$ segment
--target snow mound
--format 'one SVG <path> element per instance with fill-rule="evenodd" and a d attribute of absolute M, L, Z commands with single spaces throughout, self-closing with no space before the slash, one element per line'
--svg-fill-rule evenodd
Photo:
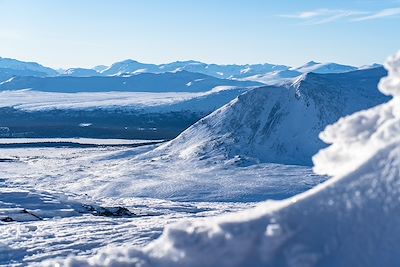
<path fill-rule="evenodd" d="M 379 79 L 387 73 L 382 69 L 372 69 L 341 74 L 317 74 L 311 73 L 303 76 L 291 84 L 258 88 L 245 93 L 192 126 L 175 139 L 156 149 L 154 153 L 173 158 L 177 157 L 184 160 L 228 160 L 232 159 L 246 165 L 254 163 L 265 162 L 287 164 L 311 165 L 311 157 L 325 145 L 318 138 L 319 133 L 329 124 L 348 114 L 383 103 L 387 98 L 376 90 Z"/>
<path fill-rule="evenodd" d="M 386 66 L 389 70 L 389 76 L 380 83 L 380 90 L 395 97 L 387 103 L 352 115 L 327 128 L 321 135 L 325 141 L 331 143 L 330 147 L 321 151 L 314 157 L 315 169 L 318 173 L 329 173 L 335 177 L 309 191 L 284 201 L 272 203 L 267 202 L 256 208 L 247 211 L 211 219 L 175 224 L 166 228 L 160 238 L 142 249 L 131 248 L 107 249 L 88 259 L 78 258 L 71 258 L 62 263 L 67 266 L 212 266 L 352 266 L 399 266 L 400 258 L 396 244 L 400 243 L 400 232 L 398 228 L 400 221 L 400 206 L 398 200 L 400 196 L 400 98 L 398 94 L 400 87 L 395 87 L 399 82 L 400 53 L 388 61 Z M 344 157 L 352 161 L 342 169 Z M 358 150 L 366 146 L 369 152 L 365 156 L 366 149 Z M 336 170 L 330 167 L 336 164 Z"/>

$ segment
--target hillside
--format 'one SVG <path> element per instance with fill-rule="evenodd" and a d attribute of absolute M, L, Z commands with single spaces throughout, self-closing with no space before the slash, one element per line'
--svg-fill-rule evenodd
<path fill-rule="evenodd" d="M 154 153 L 187 160 L 218 160 L 235 159 L 242 164 L 249 164 L 257 162 L 266 162 L 307 165 L 311 164 L 311 156 L 325 145 L 318 138 L 319 133 L 329 124 L 346 115 L 382 103 L 388 99 L 376 90 L 380 78 L 384 76 L 386 72 L 381 68 L 338 74 L 318 74 L 310 73 L 303 76 L 293 83 L 280 86 L 263 87 L 249 91 L 195 124 L 180 135 L 174 140 L 158 148 Z"/>

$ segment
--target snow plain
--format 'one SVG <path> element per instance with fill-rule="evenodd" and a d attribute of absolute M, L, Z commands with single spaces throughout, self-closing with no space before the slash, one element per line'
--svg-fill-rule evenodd
<path fill-rule="evenodd" d="M 325 180 L 325 177 L 314 175 L 309 167 L 268 164 L 246 167 L 235 167 L 230 163 L 224 166 L 196 165 L 179 162 L 173 162 L 159 158 L 148 159 L 146 152 L 154 148 L 154 145 L 134 148 L 123 147 L 71 148 L 19 148 L 1 149 L 0 158 L 0 180 L 1 184 L 0 199 L 0 243 L 0 266 L 20 266 L 40 264 L 45 259 L 62 259 L 72 255 L 92 255 L 102 248 L 109 246 L 135 245 L 140 246 L 146 245 L 160 235 L 164 226 L 183 218 L 190 220 L 196 218 L 221 214 L 240 210 L 254 206 L 256 201 L 268 199 L 282 199 L 304 191 Z M 95 216 L 84 209 L 86 205 L 105 207 L 126 207 L 135 216 L 115 217 Z M 6 222 L 8 217 L 16 221 Z"/>
<path fill-rule="evenodd" d="M 185 103 L 192 102 L 192 106 L 198 102 L 204 102 L 196 108 L 201 111 L 208 110 L 228 102 L 236 96 L 247 90 L 238 88 L 226 86 L 218 86 L 207 92 L 172 92 L 162 93 L 140 92 L 95 92 L 87 93 L 83 92 L 73 93 L 60 93 L 33 91 L 29 90 L 5 91 L 0 92 L 0 108 L 6 108 L 11 107 L 18 110 L 31 111 L 35 111 L 57 109 L 94 109 L 98 108 L 107 109 L 119 108 L 124 107 L 132 109 L 142 109 L 154 107 L 156 108 L 171 107 L 168 111 L 173 110 L 181 110 L 185 108 Z M 183 106 L 182 109 L 178 107 L 174 109 L 172 105 Z"/>

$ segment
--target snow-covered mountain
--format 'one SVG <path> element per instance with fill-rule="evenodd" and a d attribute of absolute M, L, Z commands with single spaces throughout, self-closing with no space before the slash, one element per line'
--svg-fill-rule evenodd
<path fill-rule="evenodd" d="M 53 92 L 98 92 L 113 91 L 136 92 L 205 92 L 219 86 L 249 87 L 258 86 L 262 84 L 251 81 L 242 81 L 223 79 L 213 77 L 198 73 L 193 73 L 185 71 L 180 71 L 172 73 L 172 72 L 153 74 L 155 73 L 144 73 L 135 75 L 104 77 L 72 77 L 68 76 L 48 77 L 16 77 L 4 82 L 0 83 L 0 91 L 8 90 L 29 89 L 40 91 Z"/>
<path fill-rule="evenodd" d="M 100 72 L 104 75 L 109 76 L 119 75 L 130 74 L 135 74 L 145 72 L 155 73 L 159 73 L 157 65 L 153 64 L 140 63 L 140 62 L 133 60 L 130 59 L 119 62 L 116 62 L 106 69 Z"/>
<path fill-rule="evenodd" d="M 31 76 L 38 77 L 59 76 L 57 75 L 76 77 L 107 76 L 119 76 L 134 75 L 144 73 L 160 73 L 185 71 L 199 73 L 219 78 L 230 79 L 242 79 L 262 82 L 265 84 L 272 84 L 290 79 L 309 72 L 320 73 L 341 73 L 361 69 L 375 68 L 382 65 L 374 64 L 358 68 L 351 66 L 332 63 L 319 63 L 311 61 L 302 66 L 296 68 L 283 65 L 279 65 L 266 63 L 262 64 L 242 64 L 244 65 L 232 64 L 225 65 L 217 64 L 209 64 L 193 60 L 179 61 L 163 64 L 158 64 L 142 63 L 135 60 L 129 59 L 114 63 L 110 66 L 100 65 L 91 69 L 81 68 L 73 68 L 57 71 L 33 62 L 25 62 L 7 58 L 0 58 L 0 82 L 15 76 Z"/>
<path fill-rule="evenodd" d="M 315 169 L 318 173 L 330 175 L 334 177 L 321 185 L 304 193 L 280 202 L 267 202 L 247 211 L 218 217 L 180 223 L 167 227 L 161 237 L 144 248 L 129 247 L 112 249 L 108 248 L 89 259 L 71 258 L 62 263 L 66 266 L 88 266 L 123 265 L 148 267 L 179 266 L 205 267 L 212 266 L 228 267 L 251 266 L 279 266 L 286 267 L 297 266 L 324 267 L 343 266 L 367 267 L 382 266 L 394 267 L 399 265 L 400 260 L 396 244 L 400 243 L 400 232 L 397 228 L 400 222 L 399 187 L 400 171 L 400 53 L 387 64 L 390 76 L 382 81 L 380 91 L 395 98 L 387 103 L 349 116 L 326 128 L 320 137 L 331 146 L 319 152 L 314 159 Z"/>
<path fill-rule="evenodd" d="M 303 73 L 300 72 L 295 70 L 282 70 L 280 71 L 275 71 L 264 74 L 260 74 L 244 78 L 243 79 L 243 80 L 254 81 L 260 82 L 269 85 L 273 85 L 278 84 L 284 82 L 293 81 L 297 78 L 303 74 Z"/>
<path fill-rule="evenodd" d="M 240 78 L 252 76 L 254 75 L 268 73 L 274 71 L 287 70 L 289 67 L 281 65 L 275 65 L 266 63 L 264 64 L 255 64 L 237 65 L 233 64 L 227 65 L 209 64 L 193 61 L 187 61 L 181 62 L 176 62 L 170 63 L 168 64 L 160 65 L 160 69 L 163 70 L 173 71 L 180 70 L 184 70 L 192 72 L 196 72 L 222 78 Z"/>
<path fill-rule="evenodd" d="M 384 66 L 382 64 L 374 63 L 369 65 L 364 65 L 360 67 L 359 66 L 359 70 L 374 68 L 380 68 Z"/>
<path fill-rule="evenodd" d="M 260 74 L 262 74 L 274 71 L 287 70 L 289 67 L 282 65 L 264 64 L 228 65 L 208 64 L 197 61 L 190 60 L 188 61 L 178 61 L 170 63 L 157 65 L 155 64 L 148 64 L 142 63 L 132 60 L 126 60 L 112 64 L 109 68 L 108 68 L 100 72 L 104 75 L 109 76 L 128 74 L 134 74 L 146 72 L 156 73 L 175 72 L 184 70 L 186 71 L 200 73 L 220 78 L 240 78 Z"/>
<path fill-rule="evenodd" d="M 31 62 L 25 62 L 13 59 L 0 57 L 0 82 L 2 82 L 16 76 L 28 76 L 43 77 L 54 76 L 58 75 L 57 71 L 47 67 L 45 67 L 37 63 Z"/>
<path fill-rule="evenodd" d="M 109 68 L 109 66 L 103 65 L 98 65 L 92 68 L 92 69 L 100 73 L 101 72 Z"/>
<path fill-rule="evenodd" d="M 323 74 L 324 73 L 340 73 L 352 71 L 359 69 L 356 67 L 334 63 L 320 63 L 313 61 L 311 61 L 299 67 L 295 68 L 291 68 L 290 70 L 297 71 L 303 73 L 307 73 L 311 72 Z"/>
<path fill-rule="evenodd" d="M 387 74 L 383 68 L 365 70 L 338 74 L 319 74 L 311 73 L 303 75 L 296 82 L 279 86 L 262 87 L 249 91 L 195 124 L 169 143 L 161 146 L 153 152 L 167 156 L 189 160 L 205 159 L 218 160 L 234 159 L 245 164 L 249 162 L 269 162 L 289 164 L 311 164 L 311 157 L 325 145 L 319 140 L 318 135 L 327 125 L 348 114 L 383 103 L 387 98 L 376 90 L 380 78 Z"/>
<path fill-rule="evenodd" d="M 29 70 L 21 70 L 6 68 L 0 68 L 0 83 L 8 80 L 14 77 L 23 76 L 29 76 L 42 77 L 46 76 L 46 74 L 42 72 L 40 72 Z"/>
<path fill-rule="evenodd" d="M 33 62 L 28 62 L 20 61 L 15 59 L 5 58 L 0 57 L 0 68 L 4 69 L 8 69 L 26 71 L 31 71 L 34 73 L 40 73 L 44 74 L 41 76 L 56 76 L 57 72 L 51 68 L 45 67 L 37 63 Z"/>
<path fill-rule="evenodd" d="M 83 77 L 100 76 L 101 74 L 97 71 L 93 69 L 79 68 L 70 68 L 66 70 L 65 70 L 60 74 L 66 76 Z"/>

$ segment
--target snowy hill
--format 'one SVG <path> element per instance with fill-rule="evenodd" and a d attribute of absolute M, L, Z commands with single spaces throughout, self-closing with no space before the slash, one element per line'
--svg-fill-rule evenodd
<path fill-rule="evenodd" d="M 295 68 L 291 68 L 290 70 L 297 71 L 303 73 L 308 73 L 310 72 L 323 74 L 324 73 L 342 73 L 357 70 L 357 68 L 352 66 L 338 64 L 336 63 L 320 63 L 313 61 L 311 61 L 299 67 Z"/>
<path fill-rule="evenodd" d="M 8 90 L 29 89 L 40 91 L 53 92 L 98 92 L 113 91 L 136 92 L 203 92 L 208 91 L 218 86 L 230 86 L 243 87 L 260 86 L 260 83 L 249 81 L 241 81 L 222 79 L 217 78 L 198 73 L 193 73 L 185 71 L 180 71 L 173 73 L 170 72 L 157 74 L 151 73 L 144 73 L 136 75 L 105 77 L 72 77 L 68 76 L 48 77 L 16 77 L 5 82 L 0 83 L 0 91 Z"/>
<path fill-rule="evenodd" d="M 98 65 L 92 68 L 92 69 L 100 73 L 101 72 L 109 68 L 108 66 L 104 65 Z"/>
<path fill-rule="evenodd" d="M 295 68 L 291 68 L 290 70 L 297 71 L 303 73 L 307 73 L 311 72 L 318 73 L 339 73 L 357 70 L 357 68 L 352 66 L 338 64 L 336 63 L 321 63 L 313 61 L 311 61 L 299 67 Z"/>
<path fill-rule="evenodd" d="M 146 267 L 179 266 L 218 266 L 222 267 L 257 266 L 322 266 L 326 267 L 343 266 L 368 267 L 381 266 L 395 267 L 399 265 L 400 259 L 396 245 L 400 242 L 400 234 L 398 227 L 400 220 L 399 189 L 400 169 L 400 112 L 400 53 L 387 64 L 390 76 L 382 81 L 380 90 L 384 93 L 395 97 L 387 103 L 349 116 L 328 127 L 321 135 L 322 139 L 330 145 L 327 149 L 320 151 L 314 159 L 315 169 L 319 174 L 330 174 L 334 177 L 321 185 L 304 193 L 280 202 L 267 202 L 247 211 L 220 217 L 176 224 L 165 229 L 163 234 L 159 239 L 142 249 L 132 247 L 113 249 L 108 248 L 89 259 L 71 258 L 62 263 L 66 266 L 88 266 L 125 265 Z"/>
<path fill-rule="evenodd" d="M 376 90 L 379 79 L 386 74 L 384 69 L 379 68 L 340 74 L 317 74 L 311 73 L 304 75 L 294 83 L 284 85 L 258 88 L 241 95 L 230 103 L 201 120 L 170 142 L 158 148 L 154 153 L 189 160 L 205 159 L 218 160 L 234 159 L 244 164 L 256 162 L 270 162 L 288 164 L 310 164 L 312 155 L 325 145 L 318 138 L 319 133 L 327 125 L 348 114 L 382 103 L 388 99 Z"/>
<path fill-rule="evenodd" d="M 244 78 L 242 79 L 244 80 L 260 82 L 269 85 L 279 84 L 280 83 L 289 81 L 293 81 L 304 73 L 301 73 L 301 72 L 293 70 L 282 70 L 280 71 L 275 71 L 264 74 L 260 74 Z"/>
<path fill-rule="evenodd" d="M 45 67 L 37 63 L 33 62 L 25 62 L 14 59 L 0 57 L 0 68 L 3 69 L 7 69 L 25 71 L 30 71 L 34 74 L 41 73 L 42 75 L 40 76 L 56 76 L 57 72 L 51 68 Z"/>
<path fill-rule="evenodd" d="M 334 63 L 319 63 L 311 61 L 300 67 L 269 72 L 243 78 L 245 80 L 261 82 L 268 85 L 273 85 L 280 84 L 283 82 L 293 81 L 297 78 L 304 74 L 312 72 L 320 74 L 343 73 L 352 71 L 369 69 L 374 68 L 382 68 L 382 65 L 376 64 L 365 66 L 358 68 L 352 66 L 342 65 Z"/>
<path fill-rule="evenodd" d="M 62 72 L 61 74 L 66 76 L 83 77 L 100 76 L 101 74 L 97 71 L 93 69 L 77 68 L 71 68 Z"/>
<path fill-rule="evenodd" d="M 140 63 L 140 62 L 133 60 L 130 59 L 119 62 L 116 62 L 106 69 L 102 71 L 101 70 L 101 74 L 108 76 L 120 75 L 127 74 L 132 74 L 145 72 L 158 73 L 158 69 L 157 65 L 151 64 Z"/>
<path fill-rule="evenodd" d="M 30 70 L 21 70 L 6 68 L 0 68 L 0 83 L 8 80 L 14 77 L 19 76 L 31 76 L 40 77 L 44 77 L 47 75 L 43 72 L 39 72 Z"/>
<path fill-rule="evenodd" d="M 16 76 L 27 76 L 42 77 L 55 76 L 59 74 L 56 71 L 52 69 L 33 62 L 26 62 L 20 61 L 13 59 L 0 57 L 0 83 L 9 79 Z"/>
<path fill-rule="evenodd" d="M 383 65 L 375 63 L 373 64 L 368 65 L 364 65 L 360 67 L 359 66 L 359 70 L 368 69 L 375 68 L 379 68 L 383 67 Z"/>

